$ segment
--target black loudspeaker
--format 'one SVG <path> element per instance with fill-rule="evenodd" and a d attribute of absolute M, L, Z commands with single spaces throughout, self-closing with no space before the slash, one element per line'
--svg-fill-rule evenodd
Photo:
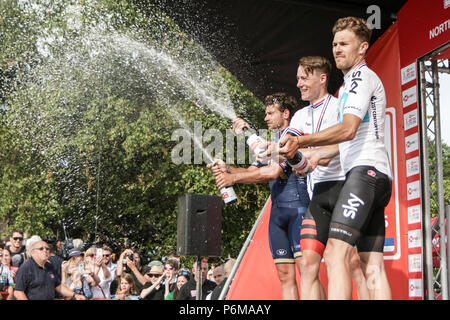
<path fill-rule="evenodd" d="M 217 196 L 189 194 L 178 197 L 177 235 L 177 254 L 185 256 L 206 256 L 210 257 L 217 256 L 221 256 L 222 252 L 221 244 L 222 240 L 221 229 L 222 231 L 222 198 Z"/>

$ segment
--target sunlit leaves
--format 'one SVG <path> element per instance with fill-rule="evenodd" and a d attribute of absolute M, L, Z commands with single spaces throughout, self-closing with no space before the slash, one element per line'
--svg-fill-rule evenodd
<path fill-rule="evenodd" d="M 203 131 L 213 128 L 224 132 L 231 127 L 230 115 L 234 112 L 261 128 L 264 111 L 262 104 L 201 48 L 149 2 L 115 1 L 110 0 L 84 1 L 43 0 L 39 1 L 1 1 L 0 37 L 1 41 L 0 63 L 3 79 L 2 97 L 6 110 L 0 110 L 0 218 L 33 234 L 54 237 L 63 235 L 63 224 L 70 236 L 95 241 L 94 236 L 115 246 L 126 236 L 145 251 L 159 246 L 161 255 L 176 249 L 177 200 L 180 195 L 191 193 L 219 195 L 211 172 L 202 164 L 173 164 L 170 153 L 177 142 L 171 140 L 172 132 L 181 127 L 174 114 L 180 115 L 191 129 L 195 122 L 201 122 Z M 246 236 L 269 194 L 267 185 L 243 185 L 235 187 L 240 202 L 223 208 L 223 235 L 224 255 L 237 255 Z M 22 28 L 13 28 L 12 23 Z"/>

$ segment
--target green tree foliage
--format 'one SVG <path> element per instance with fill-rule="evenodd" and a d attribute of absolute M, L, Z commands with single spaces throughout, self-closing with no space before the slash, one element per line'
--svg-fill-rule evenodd
<path fill-rule="evenodd" d="M 195 122 L 201 122 L 203 131 L 213 127 L 224 134 L 231 124 L 220 107 L 231 108 L 256 126 L 263 128 L 264 106 L 235 79 L 149 2 L 145 13 L 130 1 L 120 0 L 77 1 L 43 0 L 32 2 L 5 0 L 0 3 L 0 65 L 2 80 L 0 119 L 0 218 L 10 226 L 49 238 L 62 237 L 64 227 L 71 238 L 81 238 L 87 241 L 104 240 L 114 247 L 120 246 L 125 236 L 145 252 L 159 247 L 159 256 L 176 250 L 177 198 L 186 193 L 219 195 L 212 173 L 206 169 L 206 163 L 174 164 L 170 154 L 179 141 L 172 140 L 172 133 L 181 128 L 180 120 L 192 131 Z M 239 202 L 223 208 L 223 256 L 236 256 L 269 194 L 268 185 L 235 186 Z M 211 142 L 205 139 L 204 146 Z"/>
<path fill-rule="evenodd" d="M 436 160 L 435 147 L 434 142 L 429 140 L 428 143 L 429 162 L 430 166 L 429 168 L 431 181 L 430 189 L 429 189 L 431 197 L 431 213 L 432 217 L 438 216 L 437 194 L 437 188 L 436 183 L 438 175 L 438 172 L 436 164 Z M 442 152 L 443 172 L 442 172 L 444 192 L 444 206 L 450 205 L 450 147 L 444 143 L 442 143 Z"/>

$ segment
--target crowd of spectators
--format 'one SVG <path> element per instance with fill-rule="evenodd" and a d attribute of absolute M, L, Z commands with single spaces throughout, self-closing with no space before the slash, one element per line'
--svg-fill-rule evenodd
<path fill-rule="evenodd" d="M 24 240 L 24 233 L 16 230 L 11 235 L 0 247 L 0 299 L 7 300 L 90 300 L 196 300 L 197 262 L 190 268 L 182 267 L 180 257 L 174 253 L 163 258 L 144 263 L 142 258 L 138 251 L 130 248 L 123 249 L 118 256 L 109 246 L 86 245 L 81 239 L 74 239 L 70 249 L 65 252 L 57 242 L 45 241 L 36 235 Z M 202 259 L 201 264 L 202 299 L 218 299 L 219 295 L 235 261 L 234 259 L 228 259 L 224 266 L 214 262 L 209 269 L 208 260 Z"/>

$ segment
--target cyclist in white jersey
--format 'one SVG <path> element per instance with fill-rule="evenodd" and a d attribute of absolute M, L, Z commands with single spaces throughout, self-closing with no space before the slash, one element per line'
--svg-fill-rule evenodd
<path fill-rule="evenodd" d="M 337 156 L 332 158 L 328 162 L 316 167 L 309 176 L 313 186 L 313 193 L 311 201 L 302 223 L 301 236 L 301 244 L 303 255 L 301 262 L 301 299 L 326 299 L 323 286 L 319 279 L 320 266 L 327 240 L 331 216 L 337 199 L 345 180 L 345 174 L 340 165 L 340 160 Z M 303 101 L 310 101 L 309 105 L 296 112 L 291 121 L 288 132 L 292 132 L 296 135 L 308 135 L 325 129 L 338 123 L 338 100 L 326 91 L 332 67 L 328 59 L 320 56 L 307 56 L 300 59 L 297 74 L 297 84 Z M 365 279 L 360 266 L 359 257 L 355 251 L 352 261 L 352 267 L 351 272 L 357 286 L 358 295 L 359 299 L 368 299 L 368 294 Z M 302 150 L 304 154 L 308 154 L 308 150 Z"/>
<path fill-rule="evenodd" d="M 375 73 L 366 66 L 364 60 L 369 44 L 371 32 L 363 18 L 347 17 L 338 20 L 333 28 L 333 53 L 337 68 L 344 72 L 344 84 L 339 93 L 339 124 L 311 135 L 293 137 L 288 135 L 280 141 L 280 154 L 290 158 L 294 155 L 297 149 L 312 146 L 324 146 L 310 160 L 314 163 L 318 157 L 330 157 L 340 153 L 341 164 L 346 174 L 346 180 L 334 209 L 330 226 L 329 237 L 324 254 L 329 279 L 328 292 L 329 299 L 351 299 L 352 294 L 351 271 L 351 258 L 354 244 L 358 248 L 371 299 L 391 299 L 391 291 L 384 267 L 383 252 L 385 231 L 384 210 L 390 200 L 392 184 L 387 155 L 384 144 L 385 96 L 383 85 Z"/>

